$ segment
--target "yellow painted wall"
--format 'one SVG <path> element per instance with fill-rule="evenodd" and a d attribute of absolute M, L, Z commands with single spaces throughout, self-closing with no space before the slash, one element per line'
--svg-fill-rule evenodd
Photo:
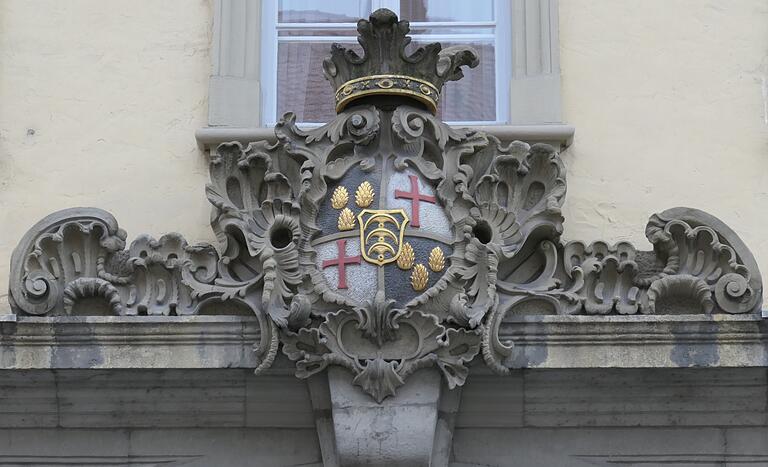
<path fill-rule="evenodd" d="M 0 296 L 6 295 L 11 252 L 26 230 L 41 218 L 58 209 L 75 206 L 99 206 L 112 212 L 131 238 L 145 231 L 156 236 L 177 229 L 193 241 L 212 239 L 208 222 L 210 209 L 204 194 L 208 162 L 195 143 L 194 131 L 207 124 L 207 97 L 213 8 L 208 1 L 190 0 L 64 0 L 1 0 L 0 5 Z"/>
<path fill-rule="evenodd" d="M 46 214 L 70 206 L 99 206 L 112 212 L 131 238 L 144 232 L 157 236 L 169 231 L 180 231 L 192 242 L 213 240 L 208 224 L 209 208 L 203 192 L 207 176 L 207 159 L 196 146 L 193 131 L 206 125 L 212 13 L 211 2 L 194 0 L 67 0 L 0 0 L 0 297 L 6 293 L 10 252 L 27 229 Z M 629 241 L 646 247 L 643 231 L 648 215 L 679 204 L 701 208 L 719 217 L 743 237 L 768 275 L 768 201 L 768 5 L 765 0 L 720 1 L 642 0 L 560 0 L 560 14 L 563 120 L 577 127 L 576 140 L 564 156 L 568 169 L 569 192 L 566 203 L 566 239 Z"/>
<path fill-rule="evenodd" d="M 764 0 L 723 1 L 719 0 L 560 0 L 560 40 L 564 121 L 576 126 L 575 141 L 564 156 L 568 169 L 568 193 L 565 209 L 565 239 L 628 240 L 643 248 L 651 248 L 643 234 L 648 215 L 677 205 L 700 208 L 720 218 L 740 235 L 756 256 L 764 277 L 768 276 L 768 88 L 768 2 Z"/>

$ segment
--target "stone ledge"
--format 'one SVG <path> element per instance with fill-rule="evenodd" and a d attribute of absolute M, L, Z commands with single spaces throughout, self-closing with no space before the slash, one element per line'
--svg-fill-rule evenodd
<path fill-rule="evenodd" d="M 640 315 L 636 316 L 532 316 L 509 318 L 502 323 L 499 333 L 502 341 L 514 343 L 514 350 L 505 363 L 511 368 L 674 368 L 697 367 L 768 367 L 768 325 L 760 318 L 743 315 Z M 129 317 L 28 317 L 4 314 L 0 326 L 0 369 L 108 369 L 151 368 L 163 369 L 184 368 L 256 368 L 257 362 L 252 349 L 261 337 L 257 318 L 242 316 L 198 316 L 176 317 L 151 316 Z M 294 366 L 281 355 L 269 374 L 292 374 Z M 490 371 L 475 364 L 471 372 L 482 374 Z"/>
<path fill-rule="evenodd" d="M 73 369 L 84 368 L 107 369 L 148 368 L 255 368 L 257 363 L 252 346 L 261 339 L 257 317 L 221 316 L 195 316 L 179 317 L 147 316 L 131 317 L 95 316 L 90 317 L 16 317 L 15 321 L 0 322 L 0 369 Z"/>
<path fill-rule="evenodd" d="M 634 315 L 630 316 L 531 316 L 506 319 L 501 325 L 499 334 L 502 342 L 511 342 L 515 345 L 511 356 L 506 359 L 506 365 L 511 368 L 675 368 L 698 367 L 768 367 L 768 325 L 759 317 L 743 315 Z"/>
<path fill-rule="evenodd" d="M 541 124 L 537 125 L 493 125 L 472 127 L 495 136 L 504 142 L 519 140 L 531 143 L 546 143 L 562 150 L 568 147 L 572 143 L 575 131 L 573 126 L 562 124 Z M 198 145 L 205 150 L 215 149 L 220 143 L 235 141 L 245 144 L 256 141 L 266 140 L 272 142 L 276 141 L 273 128 L 265 128 L 205 127 L 197 130 L 195 134 Z"/>

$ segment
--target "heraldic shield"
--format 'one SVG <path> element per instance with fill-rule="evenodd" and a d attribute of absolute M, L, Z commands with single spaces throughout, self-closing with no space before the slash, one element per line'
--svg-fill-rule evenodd
<path fill-rule="evenodd" d="M 453 234 L 449 219 L 435 194 L 432 184 L 411 167 L 395 167 L 395 157 L 380 157 L 367 171 L 359 166 L 353 166 L 340 180 L 328 183 L 327 194 L 318 211 L 317 224 L 321 231 L 312 244 L 317 253 L 316 265 L 330 288 L 360 304 L 372 301 L 378 292 L 398 306 L 403 306 L 436 283 L 445 270 L 452 251 L 451 245 Z"/>

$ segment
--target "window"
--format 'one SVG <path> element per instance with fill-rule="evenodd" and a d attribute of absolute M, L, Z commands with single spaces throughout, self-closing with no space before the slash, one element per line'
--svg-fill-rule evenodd
<path fill-rule="evenodd" d="M 558 19 L 558 0 L 214 0 L 212 70 L 209 86 L 208 128 L 231 128 L 250 129 L 272 126 L 285 110 L 297 111 L 302 122 L 327 122 L 333 115 L 330 85 L 323 78 L 320 64 L 333 42 L 346 42 L 348 47 L 356 47 L 356 21 L 379 7 L 387 7 L 410 21 L 415 40 L 422 43 L 438 40 L 447 44 L 459 42 L 474 44 L 481 55 L 481 66 L 469 71 L 461 81 L 446 83 L 440 116 L 451 123 L 472 124 L 546 125 L 536 130 L 536 134 L 553 132 L 553 125 L 561 125 Z"/>
<path fill-rule="evenodd" d="M 475 124 L 507 123 L 508 119 L 511 44 L 509 26 L 509 2 L 505 0 L 342 0 L 262 0 L 261 90 L 262 122 L 271 125 L 286 111 L 296 112 L 298 121 L 309 124 L 327 122 L 334 117 L 333 90 L 322 74 L 322 60 L 326 57 L 333 42 L 338 42 L 362 52 L 356 40 L 356 22 L 378 8 L 388 8 L 410 23 L 413 48 L 431 42 L 441 42 L 445 46 L 469 43 L 479 52 L 480 65 L 466 73 L 461 81 L 447 83 L 443 90 L 438 111 L 441 118 L 450 123 Z"/>

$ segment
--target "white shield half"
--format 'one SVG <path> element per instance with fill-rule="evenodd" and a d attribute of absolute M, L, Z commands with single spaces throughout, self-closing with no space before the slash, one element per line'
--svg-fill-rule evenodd
<path fill-rule="evenodd" d="M 370 300 L 375 296 L 377 288 L 377 267 L 363 260 L 360 251 L 359 236 L 351 236 L 346 238 L 315 245 L 318 267 L 322 272 L 330 288 L 357 301 L 363 303 Z M 339 248 L 343 242 L 344 252 Z"/>
<path fill-rule="evenodd" d="M 431 233 L 446 239 L 451 239 L 452 231 L 450 222 L 443 208 L 436 200 L 435 192 L 432 186 L 428 184 L 413 170 L 408 169 L 401 171 L 394 170 L 390 173 L 389 184 L 386 190 L 387 197 L 386 208 L 391 209 L 402 208 L 410 219 L 409 231 Z"/>

